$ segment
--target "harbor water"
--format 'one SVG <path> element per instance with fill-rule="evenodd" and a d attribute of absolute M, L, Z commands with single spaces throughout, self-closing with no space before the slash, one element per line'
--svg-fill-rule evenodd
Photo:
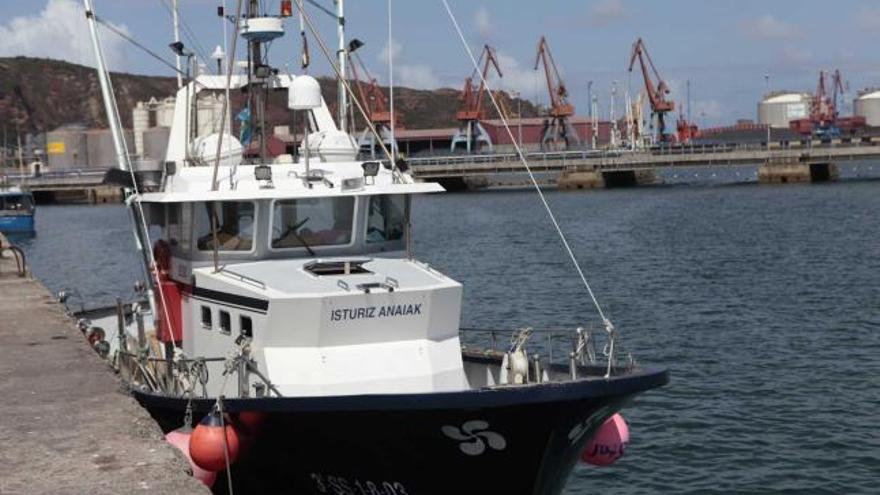
<path fill-rule="evenodd" d="M 625 412 L 633 437 L 626 456 L 611 468 L 577 466 L 566 493 L 874 493 L 880 476 L 880 382 L 880 181 L 844 182 L 825 185 L 660 187 L 567 193 L 548 191 L 548 198 L 604 309 L 622 334 L 624 347 L 642 363 L 670 368 L 672 380 L 667 387 L 647 393 Z M 463 325 L 482 328 L 571 327 L 596 322 L 595 312 L 534 191 L 492 191 L 423 197 L 415 200 L 414 237 L 417 256 L 465 284 Z M 51 290 L 72 289 L 71 306 L 99 307 L 133 294 L 133 281 L 143 278 L 135 252 L 127 212 L 120 206 L 39 206 L 36 237 L 20 239 L 35 273 Z"/>

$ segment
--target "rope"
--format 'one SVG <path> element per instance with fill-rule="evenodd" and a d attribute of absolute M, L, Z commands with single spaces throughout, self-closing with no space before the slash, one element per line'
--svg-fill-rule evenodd
<path fill-rule="evenodd" d="M 223 409 L 223 395 L 219 395 L 217 401 L 217 406 L 221 424 L 221 428 L 223 431 L 224 455 L 226 467 L 226 473 L 228 488 L 228 492 L 230 495 L 234 495 L 234 492 L 232 484 L 232 476 L 230 467 L 230 463 L 225 421 Z"/>
<path fill-rule="evenodd" d="M 598 314 L 606 328 L 610 333 L 614 327 L 612 323 L 605 315 L 570 245 L 540 187 L 527 161 L 519 143 L 515 138 L 507 120 L 500 110 L 500 106 L 490 84 L 480 71 L 480 79 L 487 89 L 491 102 L 501 118 L 505 129 L 521 161 L 527 172 L 531 182 L 539 197 L 561 241 L 566 252 L 578 274 Z M 459 37 L 466 52 L 475 68 L 479 71 L 479 66 L 454 14 L 451 9 L 447 0 L 441 0 Z"/>

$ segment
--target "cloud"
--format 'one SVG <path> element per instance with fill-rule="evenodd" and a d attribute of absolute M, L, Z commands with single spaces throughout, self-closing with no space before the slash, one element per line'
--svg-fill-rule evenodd
<path fill-rule="evenodd" d="M 27 56 L 59 59 L 94 67 L 95 62 L 82 3 L 72 0 L 48 0 L 42 11 L 35 15 L 15 17 L 0 26 L 0 56 Z M 123 71 L 127 66 L 125 54 L 126 42 L 102 29 L 102 45 L 109 68 Z M 114 25 L 119 30 L 129 33 L 124 26 Z"/>
<path fill-rule="evenodd" d="M 867 7 L 862 7 L 855 15 L 855 23 L 857 27 L 863 30 L 873 31 L 879 29 L 880 29 L 880 9 Z"/>
<path fill-rule="evenodd" d="M 500 80 L 494 75 L 489 79 L 493 89 L 502 89 L 509 92 L 514 91 L 520 93 L 523 98 L 528 98 L 533 96 L 536 86 L 536 81 L 540 84 L 537 90 L 547 92 L 543 85 L 543 74 L 539 81 L 534 70 L 532 66 L 522 66 L 518 60 L 511 56 L 501 51 L 496 51 L 496 56 L 504 78 Z"/>
<path fill-rule="evenodd" d="M 494 28 L 488 9 L 484 6 L 480 6 L 476 11 L 474 15 L 474 24 L 478 32 L 483 38 L 487 38 L 493 32 Z"/>
<path fill-rule="evenodd" d="M 803 47 L 792 45 L 786 45 L 781 48 L 777 55 L 777 59 L 782 66 L 786 68 L 794 68 L 802 66 L 809 62 L 812 58 L 813 55 L 811 51 Z"/>
<path fill-rule="evenodd" d="M 398 60 L 402 52 L 403 48 L 401 44 L 394 40 L 391 40 L 391 45 L 386 40 L 386 42 L 377 57 L 380 62 L 384 64 L 388 64 L 390 59 L 392 56 L 394 60 Z"/>
<path fill-rule="evenodd" d="M 396 84 L 407 87 L 422 89 L 435 89 L 441 86 L 441 81 L 432 68 L 426 65 L 404 65 L 400 66 L 395 66 L 395 75 L 397 79 Z"/>
<path fill-rule="evenodd" d="M 742 32 L 749 38 L 761 40 L 788 40 L 800 37 L 802 33 L 798 28 L 791 24 L 777 19 L 771 15 L 767 14 L 760 17 L 743 21 L 740 25 Z"/>
<path fill-rule="evenodd" d="M 413 64 L 407 63 L 404 53 L 402 45 L 393 39 L 390 45 L 386 42 L 377 58 L 383 65 L 387 65 L 393 56 L 395 85 L 403 86 L 420 89 L 435 89 L 442 85 L 440 79 L 436 74 L 433 68 L 424 64 Z M 376 71 L 380 74 L 387 74 L 387 66 L 384 70 Z"/>
<path fill-rule="evenodd" d="M 626 17 L 628 13 L 621 0 L 601 0 L 590 5 L 589 11 L 590 22 L 596 26 L 604 26 L 620 20 Z"/>

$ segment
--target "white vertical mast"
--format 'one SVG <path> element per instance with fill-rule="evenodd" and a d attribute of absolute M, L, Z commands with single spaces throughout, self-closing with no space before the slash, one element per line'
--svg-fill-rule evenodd
<path fill-rule="evenodd" d="M 346 70 L 345 22 L 344 11 L 344 0 L 334 0 L 337 11 L 337 21 L 338 49 L 337 54 L 339 70 L 338 95 L 338 119 L 341 132 L 347 132 L 347 115 L 348 99 L 344 82 L 347 75 Z"/>
<path fill-rule="evenodd" d="M 128 171 L 130 167 L 124 139 L 122 134 L 118 111 L 116 104 L 112 87 L 106 67 L 104 55 L 99 38 L 92 0 L 83 0 L 90 32 L 91 40 L 95 54 L 98 76 L 109 126 L 117 157 L 117 161 L 121 169 Z"/>
<path fill-rule="evenodd" d="M 392 1 L 388 0 L 388 53 L 389 75 L 389 109 L 391 117 L 390 126 L 391 156 L 392 168 L 396 168 L 396 158 L 397 152 L 395 132 L 395 122 L 396 120 L 394 108 L 394 91 L 393 68 L 393 42 L 392 19 Z"/>
<path fill-rule="evenodd" d="M 172 0 L 172 16 L 173 20 L 174 42 L 179 44 L 180 40 L 180 34 L 179 13 L 178 0 Z M 178 88 L 182 88 L 183 84 L 182 72 L 181 57 L 180 55 L 176 55 L 177 80 L 178 84 Z"/>

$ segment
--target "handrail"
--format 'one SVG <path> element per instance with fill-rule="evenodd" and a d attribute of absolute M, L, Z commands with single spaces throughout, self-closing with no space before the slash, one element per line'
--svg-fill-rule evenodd
<path fill-rule="evenodd" d="M 0 255 L 1 257 L 6 250 L 12 252 L 16 262 L 18 276 L 23 278 L 27 276 L 27 269 L 26 256 L 23 250 L 10 242 L 1 232 L 0 234 Z"/>

